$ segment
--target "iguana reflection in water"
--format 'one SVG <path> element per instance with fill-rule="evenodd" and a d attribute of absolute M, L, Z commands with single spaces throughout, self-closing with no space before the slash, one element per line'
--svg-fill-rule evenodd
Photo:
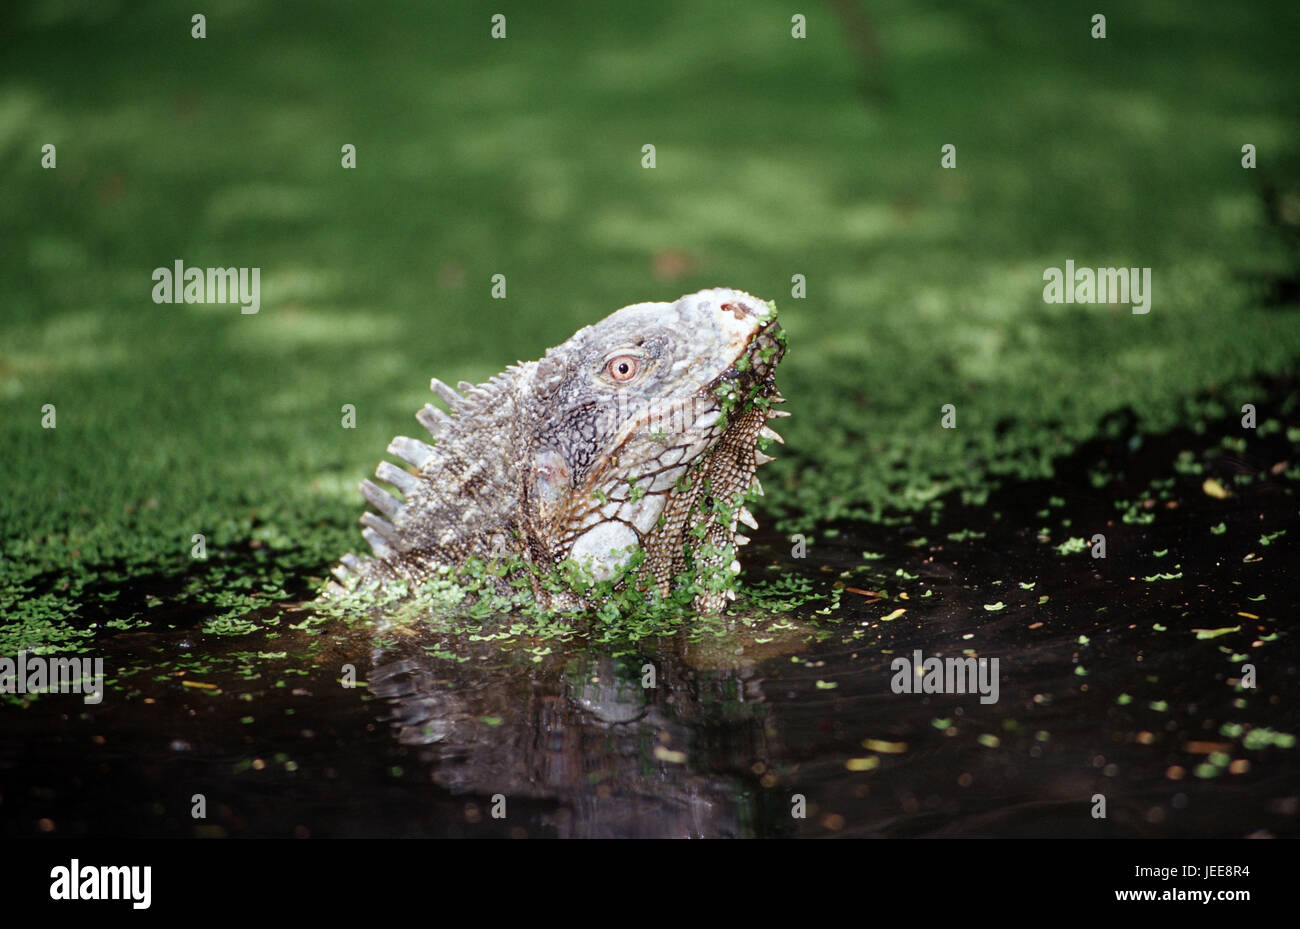
<path fill-rule="evenodd" d="M 656 653 L 653 663 L 636 656 L 616 657 L 593 648 L 565 656 L 553 654 L 534 662 L 527 654 L 492 652 L 489 646 L 472 654 L 444 638 L 434 644 L 420 635 L 381 636 L 370 675 L 370 692 L 389 701 L 394 735 L 431 769 L 432 780 L 454 793 L 477 797 L 487 816 L 493 795 L 503 795 L 507 812 L 521 800 L 555 802 L 537 823 L 542 832 L 567 837 L 663 836 L 722 837 L 750 834 L 755 813 L 752 772 L 734 770 L 735 758 L 765 758 L 768 734 L 761 688 L 751 663 L 720 670 L 695 668 L 680 643 Z M 447 648 L 472 656 L 468 662 L 445 657 Z M 655 687 L 644 687 L 647 662 L 653 666 Z"/>

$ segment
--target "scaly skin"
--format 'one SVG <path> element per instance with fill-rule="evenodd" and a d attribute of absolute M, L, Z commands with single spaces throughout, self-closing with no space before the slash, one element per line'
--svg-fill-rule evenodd
<path fill-rule="evenodd" d="M 762 492 L 753 472 L 767 458 L 756 448 L 760 436 L 779 439 L 765 424 L 781 401 L 772 377 L 785 339 L 768 304 L 740 291 L 714 288 L 674 302 L 628 305 L 548 351 L 540 361 L 517 364 L 481 385 L 459 384 L 460 394 L 435 379 L 431 388 L 447 404 L 448 413 L 427 404 L 416 416 L 436 440 L 433 445 L 397 436 L 387 450 L 412 465 L 410 471 L 382 461 L 375 475 L 400 493 L 401 499 L 367 479 L 360 490 L 378 512 L 361 517 L 374 557 L 345 556 L 334 572 L 346 589 L 404 579 L 417 584 L 444 566 L 456 567 L 472 557 L 489 561 L 517 558 L 542 569 L 571 558 L 599 580 L 613 578 L 639 548 L 644 554 L 638 582 L 668 596 L 685 572 L 739 571 L 733 549 L 749 540 L 737 533 L 737 522 L 756 525 L 741 501 L 745 494 Z M 734 592 L 725 586 L 696 593 L 692 605 L 701 612 L 719 612 Z M 555 595 L 533 583 L 540 605 L 559 610 L 585 604 L 580 593 Z"/>

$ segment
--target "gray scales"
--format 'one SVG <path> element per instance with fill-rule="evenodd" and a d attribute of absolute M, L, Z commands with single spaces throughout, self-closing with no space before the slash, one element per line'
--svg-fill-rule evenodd
<path fill-rule="evenodd" d="M 411 467 L 381 461 L 375 476 L 392 491 L 367 478 L 359 487 L 374 510 L 361 516 L 372 556 L 345 555 L 335 569 L 328 593 L 384 587 L 399 579 L 414 586 L 473 557 L 488 562 L 516 559 L 535 568 L 551 568 L 570 558 L 598 581 L 619 578 L 635 553 L 642 553 L 633 582 L 666 596 L 702 568 L 739 573 L 735 550 L 749 541 L 737 528 L 758 526 L 742 501 L 762 492 L 754 470 L 769 459 L 758 447 L 759 438 L 781 441 L 766 421 L 786 414 L 773 406 L 784 402 L 773 379 L 786 342 L 771 305 L 739 290 L 718 288 L 687 295 L 675 301 L 627 305 L 545 353 L 540 361 L 515 364 L 483 384 L 460 383 L 456 391 L 435 378 L 430 385 L 447 410 L 428 404 L 415 415 L 434 441 L 396 436 L 387 451 Z M 697 589 L 691 604 L 698 612 L 720 612 L 735 594 L 730 584 Z M 542 607 L 565 610 L 589 605 L 580 590 L 558 594 L 537 584 L 534 573 L 533 592 Z"/>

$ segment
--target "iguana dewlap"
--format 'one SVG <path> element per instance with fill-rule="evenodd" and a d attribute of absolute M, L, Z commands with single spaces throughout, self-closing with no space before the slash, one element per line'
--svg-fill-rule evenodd
<path fill-rule="evenodd" d="M 639 548 L 646 555 L 638 571 L 643 583 L 667 596 L 686 571 L 711 558 L 727 557 L 726 569 L 740 571 L 732 551 L 749 540 L 737 532 L 737 522 L 756 528 L 753 517 L 739 502 L 745 493 L 761 492 L 754 471 L 767 457 L 756 447 L 760 437 L 780 440 L 765 424 L 782 401 L 772 378 L 784 347 L 784 335 L 767 303 L 736 289 L 711 289 L 688 295 L 672 303 L 642 303 L 624 307 L 548 351 L 540 361 L 521 363 L 477 386 L 462 382 L 457 392 L 435 378 L 430 385 L 448 409 L 427 405 L 415 415 L 434 442 L 397 436 L 387 449 L 410 468 L 381 461 L 375 476 L 392 490 L 365 479 L 360 490 L 374 509 L 361 518 L 373 557 L 344 556 L 333 572 L 346 588 L 401 579 L 417 584 L 444 566 L 455 567 L 474 557 L 487 561 L 516 558 L 545 569 L 570 558 L 589 569 L 597 581 L 612 578 Z M 732 590 L 698 591 L 693 604 L 700 611 L 719 612 Z M 582 603 L 536 590 L 545 607 L 565 608 Z"/>

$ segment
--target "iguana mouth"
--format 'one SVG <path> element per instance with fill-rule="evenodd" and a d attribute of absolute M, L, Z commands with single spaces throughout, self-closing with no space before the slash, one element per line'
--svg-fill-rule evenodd
<path fill-rule="evenodd" d="M 785 347 L 785 332 L 774 318 L 763 323 L 753 332 L 745 346 L 731 366 L 702 389 L 701 393 L 715 393 L 722 384 L 727 382 L 745 386 L 764 384 L 774 389 L 774 371 L 783 356 Z"/>

